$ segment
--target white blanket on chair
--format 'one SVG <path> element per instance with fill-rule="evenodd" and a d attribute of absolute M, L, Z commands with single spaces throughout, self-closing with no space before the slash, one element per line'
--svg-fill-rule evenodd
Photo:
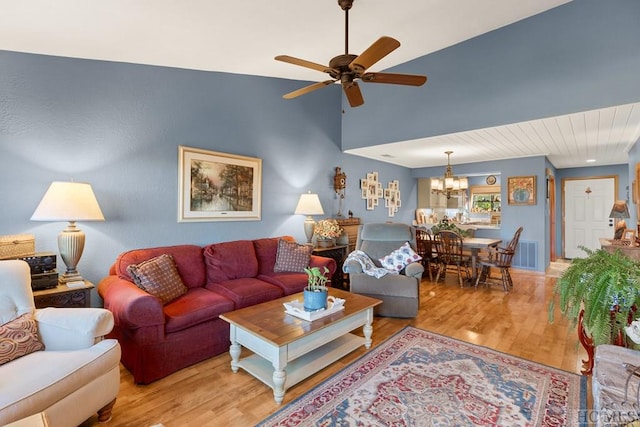
<path fill-rule="evenodd" d="M 359 250 L 355 250 L 349 254 L 345 261 L 343 265 L 343 272 L 349 273 L 348 268 L 348 261 L 356 261 L 361 265 L 363 273 L 374 277 L 379 278 L 387 274 L 399 274 L 395 271 L 392 271 L 381 267 L 377 267 L 370 258 L 365 252 Z"/>

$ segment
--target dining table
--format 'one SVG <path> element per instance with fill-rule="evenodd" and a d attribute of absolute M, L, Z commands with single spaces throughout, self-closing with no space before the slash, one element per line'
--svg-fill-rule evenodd
<path fill-rule="evenodd" d="M 469 250 L 471 254 L 471 268 L 473 276 L 472 280 L 474 283 L 477 276 L 477 272 L 478 256 L 481 249 L 495 248 L 503 241 L 500 239 L 492 238 L 470 237 L 463 237 L 463 249 Z"/>

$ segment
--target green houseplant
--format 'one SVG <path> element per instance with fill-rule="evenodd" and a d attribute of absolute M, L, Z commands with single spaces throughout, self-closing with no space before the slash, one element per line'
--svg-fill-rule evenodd
<path fill-rule="evenodd" d="M 574 258 L 569 267 L 557 281 L 554 293 L 549 304 L 549 321 L 553 323 L 556 300 L 561 312 L 574 326 L 578 325 L 580 340 L 589 354 L 590 359 L 585 373 L 590 373 L 593 361 L 593 348 L 600 344 L 611 344 L 626 345 L 627 341 L 624 334 L 624 327 L 636 318 L 636 311 L 640 305 L 640 263 L 625 256 L 618 250 L 612 253 L 602 249 L 594 250 L 581 247 L 588 256 L 584 258 Z"/>
<path fill-rule="evenodd" d="M 434 234 L 439 231 L 443 230 L 447 230 L 455 232 L 461 236 L 465 237 L 469 235 L 469 230 L 464 230 L 458 227 L 455 223 L 451 222 L 447 219 L 443 219 L 438 223 L 431 228 L 431 232 Z"/>
<path fill-rule="evenodd" d="M 330 278 L 326 274 L 330 271 L 326 266 L 322 272 L 319 267 L 308 267 L 304 270 L 308 276 L 307 286 L 305 287 L 303 296 L 304 300 L 304 309 L 307 311 L 314 311 L 327 308 L 328 289 L 326 284 Z"/>

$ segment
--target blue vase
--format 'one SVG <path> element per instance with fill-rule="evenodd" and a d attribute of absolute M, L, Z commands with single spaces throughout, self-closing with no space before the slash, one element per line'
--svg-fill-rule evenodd
<path fill-rule="evenodd" d="M 304 310 L 310 312 L 328 308 L 327 307 L 328 290 L 318 291 L 310 291 L 305 288 L 304 291 Z"/>

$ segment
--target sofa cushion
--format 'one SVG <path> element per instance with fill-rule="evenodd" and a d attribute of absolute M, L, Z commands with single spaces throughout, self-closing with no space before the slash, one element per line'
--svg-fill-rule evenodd
<path fill-rule="evenodd" d="M 307 284 L 307 273 L 285 272 L 280 273 L 274 273 L 267 275 L 259 275 L 258 278 L 279 287 L 283 290 L 285 296 L 301 292 L 303 291 Z"/>
<path fill-rule="evenodd" d="M 381 266 L 389 270 L 399 272 L 402 270 L 408 265 L 414 262 L 420 261 L 422 257 L 413 251 L 408 242 L 406 242 L 399 248 L 393 251 L 388 255 L 380 259 Z"/>
<path fill-rule="evenodd" d="M 240 278 L 233 280 L 223 281 L 207 284 L 206 288 L 219 293 L 233 301 L 235 305 L 235 309 L 243 308 L 282 297 L 284 293 L 280 287 L 255 278 Z"/>
<path fill-rule="evenodd" d="M 291 242 L 281 239 L 278 242 L 275 266 L 273 270 L 275 272 L 303 272 L 309 265 L 310 258 L 313 251 L 313 246 L 309 245 L 301 245 L 295 242 Z"/>
<path fill-rule="evenodd" d="M 219 282 L 241 278 L 247 278 L 256 277 L 258 273 L 258 263 L 254 249 L 253 242 L 248 240 L 226 242 L 208 245 L 204 249 L 204 258 L 206 266 L 207 276 L 207 283 L 215 282 Z"/>
<path fill-rule="evenodd" d="M 0 326 L 0 366 L 6 363 L 34 352 L 43 350 L 44 346 L 39 338 L 36 321 L 33 318 L 31 313 L 26 313 Z"/>
<path fill-rule="evenodd" d="M 168 254 L 172 256 L 179 274 L 185 286 L 189 288 L 198 287 L 203 287 L 205 283 L 205 277 L 206 271 L 204 261 L 202 255 L 202 247 L 194 245 L 178 245 L 174 246 L 170 246 L 131 250 L 123 253 L 118 256 L 114 265 L 114 273 L 123 279 L 134 282 L 126 268 L 131 264 L 137 264 L 157 256 L 164 254 Z"/>
<path fill-rule="evenodd" d="M 221 314 L 234 310 L 234 303 L 229 299 L 219 294 L 203 288 L 196 288 L 190 290 L 185 294 L 168 304 L 164 306 L 163 310 L 166 317 L 165 332 L 170 333 L 185 329 L 197 324 L 217 318 Z"/>
<path fill-rule="evenodd" d="M 283 237 L 265 238 L 257 239 L 253 241 L 256 257 L 258 261 L 259 269 L 258 274 L 272 274 L 276 261 L 278 242 L 281 240 L 292 242 L 296 242 L 294 238 L 290 236 L 281 236 Z"/>
<path fill-rule="evenodd" d="M 187 289 L 179 275 L 172 256 L 167 254 L 164 254 L 145 261 L 139 264 L 132 264 L 127 267 L 127 270 L 132 277 L 136 285 L 150 294 L 159 298 L 164 305 L 186 293 Z"/>

